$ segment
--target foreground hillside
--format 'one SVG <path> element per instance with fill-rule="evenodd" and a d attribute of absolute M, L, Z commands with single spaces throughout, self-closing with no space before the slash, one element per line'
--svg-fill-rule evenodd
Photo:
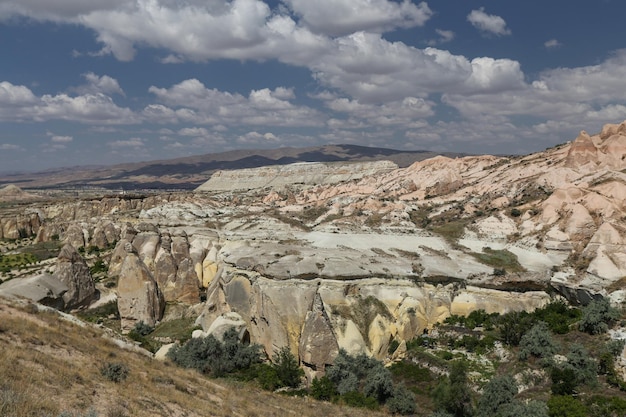
<path fill-rule="evenodd" d="M 351 416 L 355 410 L 313 400 L 268 393 L 251 385 L 221 380 L 210 380 L 195 371 L 178 368 L 171 364 L 156 361 L 143 354 L 123 349 L 101 329 L 87 325 L 81 326 L 62 318 L 54 311 L 38 311 L 34 304 L 9 302 L 4 298 L 0 302 L 0 415 L 7 417 L 31 417 L 85 415 L 105 417 L 142 416 L 184 417 L 217 416 L 317 416 L 322 415 Z M 120 364 L 128 369 L 128 377 L 119 382 L 112 381 L 112 374 L 102 374 L 101 368 L 110 364 Z M 380 414 L 360 409 L 359 415 L 375 416 Z"/>

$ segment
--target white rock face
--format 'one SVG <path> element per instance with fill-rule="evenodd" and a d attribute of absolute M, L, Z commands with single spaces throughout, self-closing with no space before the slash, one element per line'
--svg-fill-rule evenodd
<path fill-rule="evenodd" d="M 336 163 L 303 162 L 299 163 L 229 171 L 219 171 L 213 174 L 207 182 L 196 189 L 196 191 L 222 191 L 249 190 L 267 188 L 280 189 L 290 185 L 306 185 L 310 186 L 334 184 L 362 178 L 368 175 L 375 175 L 397 169 L 397 165 L 389 161 L 378 161 L 374 162 Z"/>

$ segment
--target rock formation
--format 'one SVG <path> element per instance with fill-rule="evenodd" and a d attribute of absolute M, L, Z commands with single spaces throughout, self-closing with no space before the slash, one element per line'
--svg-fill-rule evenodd
<path fill-rule="evenodd" d="M 72 245 L 66 244 L 61 250 L 57 258 L 57 262 L 54 276 L 66 285 L 68 289 L 63 296 L 66 311 L 89 305 L 97 296 L 94 281 L 90 273 L 89 268 L 84 260 Z"/>
<path fill-rule="evenodd" d="M 232 171 L 216 171 L 208 181 L 196 189 L 196 191 L 220 191 L 249 190 L 267 188 L 282 189 L 290 185 L 316 185 L 320 184 L 329 185 L 362 178 L 369 175 L 376 175 L 396 169 L 397 165 L 389 161 L 379 161 L 375 162 L 329 163 L 314 162 L 303 162 L 286 165 L 280 165 L 257 168 L 243 169 Z"/>
<path fill-rule="evenodd" d="M 66 285 L 55 277 L 46 273 L 42 274 L 20 279 L 14 279 L 0 284 L 0 295 L 3 296 L 25 298 L 41 304 L 46 305 L 61 310 L 65 307 L 63 296 L 68 289 Z"/>
<path fill-rule="evenodd" d="M 118 284 L 118 308 L 121 319 L 121 326 L 123 331 L 130 331 L 137 323 L 142 322 L 149 326 L 153 326 L 162 318 L 165 306 L 165 302 L 156 282 L 150 272 L 145 265 L 134 252 L 130 243 L 126 243 L 125 248 L 127 255 L 124 259 L 120 272 Z"/>

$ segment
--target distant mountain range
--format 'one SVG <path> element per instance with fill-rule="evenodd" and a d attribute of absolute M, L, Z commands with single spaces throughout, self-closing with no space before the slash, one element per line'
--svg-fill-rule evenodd
<path fill-rule="evenodd" d="M 123 164 L 110 166 L 94 166 L 58 168 L 32 173 L 18 173 L 0 174 L 0 185 L 15 184 L 24 189 L 35 188 L 43 189 L 97 187 L 114 190 L 159 189 L 193 189 L 207 181 L 215 171 L 289 164 L 299 162 L 322 162 L 391 160 L 401 167 L 439 155 L 454 157 L 467 155 L 459 153 L 438 153 L 424 150 L 408 151 L 352 145 L 324 145 L 326 146 L 298 148 L 290 147 L 267 150 L 241 150 L 164 160 Z"/>

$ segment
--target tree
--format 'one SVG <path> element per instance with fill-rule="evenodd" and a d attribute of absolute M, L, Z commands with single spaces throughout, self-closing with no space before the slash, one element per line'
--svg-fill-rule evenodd
<path fill-rule="evenodd" d="M 610 305 L 610 303 L 607 299 L 603 298 L 598 300 L 593 300 L 583 309 L 582 316 L 579 326 L 579 329 L 584 332 L 591 334 L 601 334 L 607 332 L 610 326 L 621 317 L 618 310 Z"/>
<path fill-rule="evenodd" d="M 509 374 L 492 378 L 486 385 L 484 389 L 483 394 L 478 403 L 477 416 L 482 417 L 491 417 L 495 415 L 502 406 L 511 403 L 518 392 L 518 388 L 513 378 Z"/>
<path fill-rule="evenodd" d="M 337 393 L 335 387 L 333 383 L 326 375 L 321 378 L 314 378 L 311 385 L 310 393 L 313 398 L 319 400 L 330 401 Z"/>
<path fill-rule="evenodd" d="M 295 388 L 299 386 L 301 382 L 301 378 L 304 376 L 304 372 L 300 367 L 296 359 L 289 349 L 288 347 L 283 347 L 277 354 L 275 363 L 273 364 L 280 386 Z"/>
<path fill-rule="evenodd" d="M 544 322 L 538 322 L 527 332 L 522 337 L 520 343 L 519 360 L 527 360 L 531 355 L 539 358 L 546 358 L 555 354 L 558 350 L 558 345 L 554 342 L 547 324 Z"/>
<path fill-rule="evenodd" d="M 522 337 L 533 325 L 533 318 L 525 310 L 520 312 L 510 312 L 500 317 L 499 326 L 500 337 L 503 343 L 512 346 L 518 346 Z"/>
<path fill-rule="evenodd" d="M 433 392 L 433 398 L 438 409 L 444 410 L 456 417 L 462 417 L 471 416 L 473 411 L 471 401 L 471 392 L 468 384 L 467 371 L 467 364 L 463 361 L 455 361 L 450 364 L 449 376 L 440 382 L 435 388 Z"/>

